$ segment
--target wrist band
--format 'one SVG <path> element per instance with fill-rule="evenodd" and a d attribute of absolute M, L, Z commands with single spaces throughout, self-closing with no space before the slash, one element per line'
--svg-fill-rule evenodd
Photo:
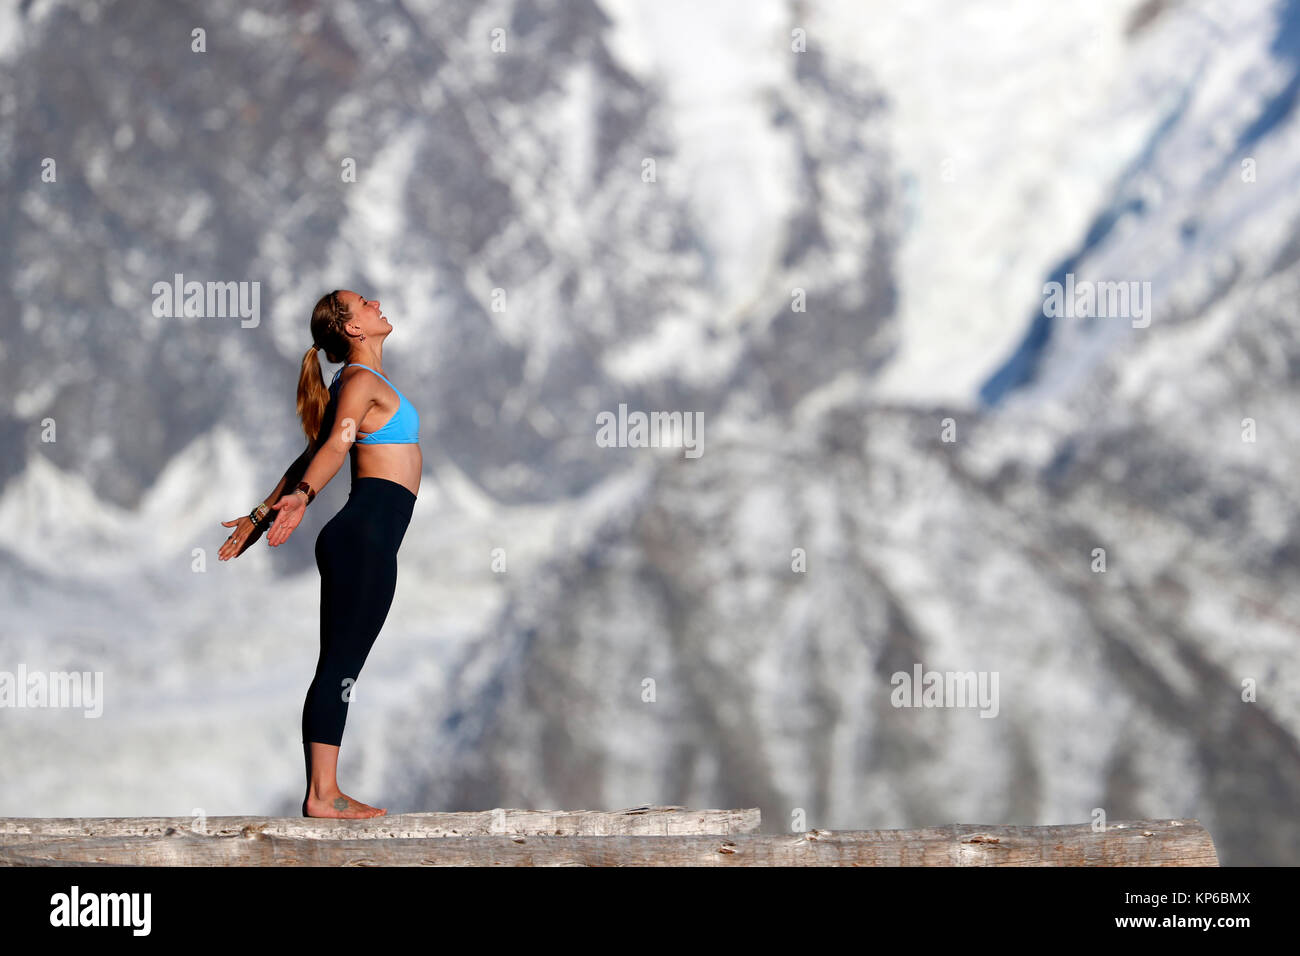
<path fill-rule="evenodd" d="M 304 491 L 307 495 L 307 500 L 306 504 L 309 505 L 314 498 L 316 493 L 304 479 L 298 483 L 294 491 Z"/>
<path fill-rule="evenodd" d="M 263 502 L 258 504 L 248 516 L 253 523 L 255 530 L 262 531 L 272 523 L 269 506 Z"/>

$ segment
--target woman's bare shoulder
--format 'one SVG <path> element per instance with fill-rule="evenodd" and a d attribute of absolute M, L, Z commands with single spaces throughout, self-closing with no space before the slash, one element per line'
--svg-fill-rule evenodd
<path fill-rule="evenodd" d="M 357 381 L 368 382 L 379 382 L 378 377 L 371 373 L 361 366 L 353 365 L 349 365 L 342 368 L 338 374 L 338 381 L 341 387 Z M 353 386 L 354 391 L 357 386 Z"/>
<path fill-rule="evenodd" d="M 344 409 L 349 409 L 355 412 L 363 407 L 367 409 L 371 406 L 380 402 L 383 398 L 382 381 L 376 376 L 357 366 L 348 366 L 343 369 L 332 397 L 331 404 Z"/>

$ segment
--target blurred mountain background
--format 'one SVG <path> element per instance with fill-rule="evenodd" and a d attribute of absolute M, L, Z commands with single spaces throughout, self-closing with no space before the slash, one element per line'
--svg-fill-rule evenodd
<path fill-rule="evenodd" d="M 103 672 L 104 711 L 0 709 L 0 816 L 298 814 L 303 782 L 298 718 L 319 648 L 315 534 L 347 498 L 346 469 L 328 485 L 289 542 L 219 563 L 224 520 L 249 512 L 305 445 L 293 400 L 313 302 L 334 287 L 377 298 L 392 322 L 384 370 L 421 411 L 425 476 L 401 553 L 396 601 L 357 686 L 339 763 L 343 790 L 391 812 L 496 808 L 761 807 L 766 830 L 895 828 L 950 823 L 1048 824 L 1144 818 L 1200 818 L 1227 864 L 1300 864 L 1300 522 L 1297 384 L 1300 379 L 1300 0 L 1098 0 L 1094 3 L 557 1 L 21 2 L 0 5 L 0 280 L 12 302 L 0 315 L 0 669 Z M 999 674 L 999 713 L 891 706 L 891 674 L 916 667 Z M 1065 278 L 1151 283 L 1151 320 L 1045 317 L 1044 283 Z M 155 317 L 152 288 L 179 273 L 187 280 L 260 283 L 260 320 Z M 627 408 L 703 413 L 703 451 L 598 446 L 595 416 Z"/>

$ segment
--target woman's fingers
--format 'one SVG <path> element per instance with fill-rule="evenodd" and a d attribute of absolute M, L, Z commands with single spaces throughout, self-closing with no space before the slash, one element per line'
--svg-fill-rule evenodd
<path fill-rule="evenodd" d="M 297 503 L 291 496 L 286 496 L 273 505 L 279 512 L 267 536 L 267 543 L 271 546 L 277 546 L 289 536 L 296 525 Z"/>
<path fill-rule="evenodd" d="M 296 522 L 285 520 L 276 539 L 275 544 L 283 543 L 290 535 L 296 526 Z"/>
<path fill-rule="evenodd" d="M 226 540 L 219 550 L 219 560 L 227 560 L 238 553 L 238 547 L 240 539 L 240 532 L 238 527 L 244 516 L 221 522 L 224 527 L 228 527 L 235 526 L 236 528 Z"/>

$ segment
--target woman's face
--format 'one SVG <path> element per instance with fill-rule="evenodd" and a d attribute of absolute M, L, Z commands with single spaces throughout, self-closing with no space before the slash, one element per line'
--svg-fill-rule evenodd
<path fill-rule="evenodd" d="M 386 317 L 381 314 L 379 300 L 369 300 L 350 290 L 344 290 L 339 293 L 340 302 L 349 310 L 349 325 L 354 324 L 362 334 L 369 336 L 386 336 L 393 328 Z"/>

